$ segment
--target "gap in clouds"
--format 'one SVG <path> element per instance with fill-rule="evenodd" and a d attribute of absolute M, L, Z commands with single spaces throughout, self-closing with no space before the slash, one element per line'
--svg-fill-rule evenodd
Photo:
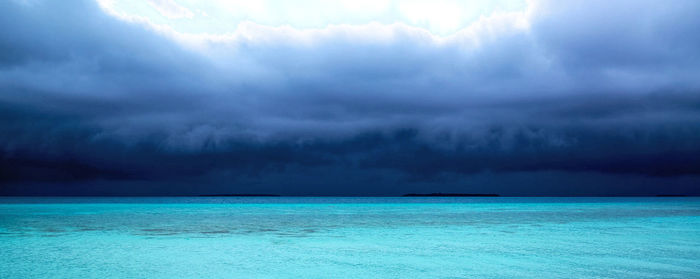
<path fill-rule="evenodd" d="M 100 6 L 114 15 L 124 18 L 141 18 L 157 25 L 166 25 L 181 33 L 204 33 L 220 35 L 230 33 L 240 24 L 247 21 L 266 26 L 289 26 L 301 29 L 317 29 L 332 25 L 360 25 L 372 23 L 388 24 L 401 23 L 424 29 L 439 35 L 448 35 L 468 26 L 482 17 L 500 13 L 520 12 L 526 10 L 528 2 L 523 0 L 479 1 L 457 1 L 449 0 L 431 1 L 397 0 L 361 1 L 329 1 L 307 0 L 293 2 L 270 0 L 240 1 L 210 1 L 164 0 L 139 2 L 115 0 L 99 0 Z"/>

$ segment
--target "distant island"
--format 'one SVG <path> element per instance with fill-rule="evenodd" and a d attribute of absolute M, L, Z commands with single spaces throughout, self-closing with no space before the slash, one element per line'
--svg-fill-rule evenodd
<path fill-rule="evenodd" d="M 205 195 L 198 195 L 201 197 L 278 197 L 281 195 L 271 194 L 209 194 Z"/>
<path fill-rule="evenodd" d="M 484 194 L 462 193 L 436 193 L 422 194 L 411 193 L 402 195 L 404 197 L 497 197 L 500 195 L 496 194 Z"/>

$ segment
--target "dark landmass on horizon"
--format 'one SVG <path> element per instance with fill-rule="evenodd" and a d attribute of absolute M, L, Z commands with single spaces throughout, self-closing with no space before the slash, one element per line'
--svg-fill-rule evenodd
<path fill-rule="evenodd" d="M 408 193 L 410 194 L 405 194 L 401 196 L 404 197 L 498 197 L 501 195 L 495 194 L 486 194 L 464 193 L 434 193 L 426 194 Z"/>
<path fill-rule="evenodd" d="M 204 197 L 278 197 L 282 195 L 272 194 L 205 194 L 203 195 L 199 195 L 197 196 Z"/>
<path fill-rule="evenodd" d="M 537 195 L 514 195 L 490 193 L 451 193 L 435 192 L 433 193 L 412 193 L 389 195 L 355 194 L 339 195 L 313 194 L 290 194 L 268 193 L 228 193 L 206 194 L 174 194 L 169 195 L 147 194 L 126 194 L 79 194 L 75 195 L 65 194 L 59 194 L 49 195 L 36 193 L 23 195 L 4 194 L 0 194 L 0 197 L 127 197 L 220 197 L 542 197 L 559 198 L 576 197 L 700 197 L 700 195 L 684 193 L 680 194 L 653 194 L 645 195 L 639 194 L 621 195 L 617 194 L 599 195 L 594 194 L 588 195 L 549 195 L 545 194 Z"/>
<path fill-rule="evenodd" d="M 301 198 L 305 197 L 312 198 L 365 198 L 418 197 L 492 197 L 515 198 L 685 198 L 700 197 L 700 195 L 672 194 L 642 195 L 510 195 L 488 194 L 450 193 L 432 193 L 426 194 L 411 193 L 400 195 L 291 195 L 269 194 L 209 194 L 187 195 L 11 195 L 1 194 L 0 198 L 95 198 L 156 198 L 160 197 L 165 198 L 195 198 L 200 197 L 204 198 L 209 197 L 264 197 Z"/>

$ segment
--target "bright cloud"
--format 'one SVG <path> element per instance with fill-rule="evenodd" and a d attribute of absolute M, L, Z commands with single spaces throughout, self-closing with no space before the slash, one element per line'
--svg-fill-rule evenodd
<path fill-rule="evenodd" d="M 234 32 L 237 25 L 248 21 L 263 25 L 276 26 L 286 25 L 296 28 L 323 28 L 329 25 L 360 25 L 376 22 L 384 24 L 404 23 L 411 26 L 425 29 L 434 34 L 444 36 L 452 34 L 468 26 L 482 17 L 487 17 L 497 13 L 523 11 L 527 9 L 528 4 L 523 0 L 477 1 L 456 1 L 452 0 L 430 1 L 408 0 L 358 0 L 350 1 L 346 0 L 328 1 L 316 0 L 282 1 L 277 0 L 223 1 L 163 0 L 150 1 L 151 5 L 145 5 L 139 2 L 120 0 L 97 0 L 102 6 L 116 14 L 147 19 L 154 24 L 167 25 L 179 32 L 192 33 L 222 34 Z"/>
<path fill-rule="evenodd" d="M 192 18 L 194 14 L 188 9 L 176 3 L 175 0 L 148 0 L 149 4 L 158 11 L 162 15 L 170 19 Z"/>

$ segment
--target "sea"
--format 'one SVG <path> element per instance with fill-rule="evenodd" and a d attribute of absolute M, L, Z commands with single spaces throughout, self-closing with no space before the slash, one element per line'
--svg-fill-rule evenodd
<path fill-rule="evenodd" d="M 613 198 L 493 197 L 40 197 L 1 197 L 0 202 L 0 278 L 393 278 L 700 278 L 700 197 L 617 197 Z"/>

